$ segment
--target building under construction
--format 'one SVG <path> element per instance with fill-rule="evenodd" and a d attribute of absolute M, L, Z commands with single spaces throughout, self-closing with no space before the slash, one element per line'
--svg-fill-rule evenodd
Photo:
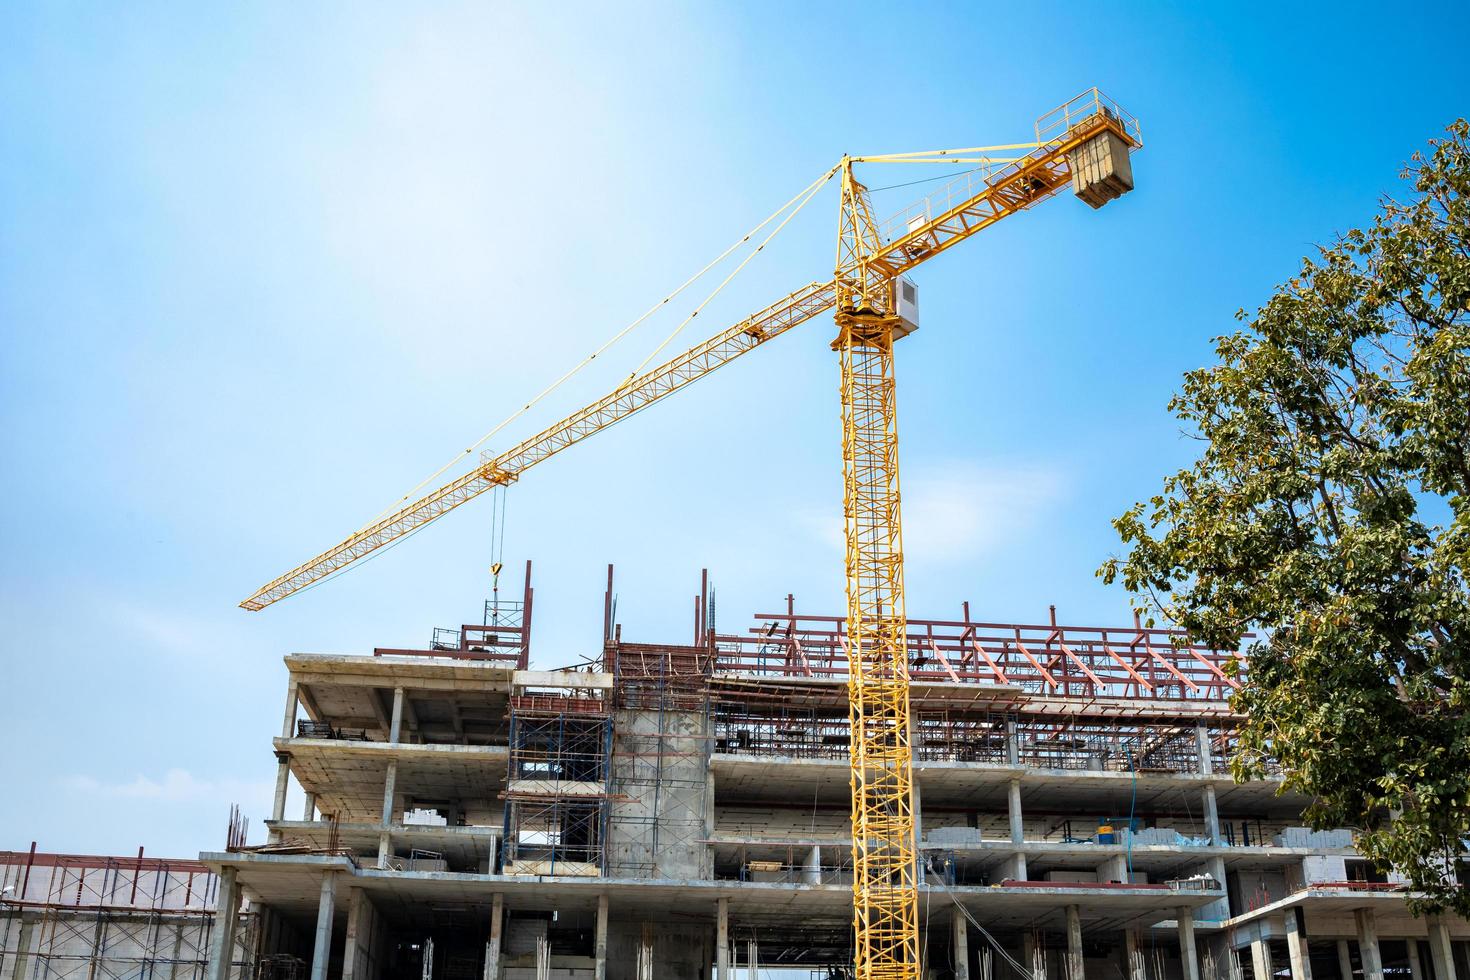
<path fill-rule="evenodd" d="M 701 593 L 685 644 L 647 644 L 625 639 L 614 619 L 610 570 L 603 642 L 586 669 L 532 670 L 530 571 L 522 599 L 488 604 L 480 622 L 435 632 L 423 649 L 379 649 L 366 656 L 291 654 L 282 727 L 272 743 L 278 779 L 267 844 L 247 846 L 241 833 L 195 862 L 7 856 L 0 980 L 220 980 L 256 976 L 264 980 L 626 980 L 847 975 L 853 956 L 847 659 L 843 617 L 803 613 L 792 598 L 735 633 L 717 630 Z M 979 623 L 964 606 L 950 619 L 908 621 L 923 977 L 986 980 L 1261 980 L 1278 974 L 1296 980 L 1470 977 L 1464 920 L 1411 917 L 1402 884 L 1373 873 L 1346 833 L 1302 828 L 1303 799 L 1271 779 L 1237 784 L 1227 772 L 1235 731 L 1227 653 L 1182 644 L 1162 629 Z M 289 780 L 306 791 L 306 813 L 285 812 Z"/>

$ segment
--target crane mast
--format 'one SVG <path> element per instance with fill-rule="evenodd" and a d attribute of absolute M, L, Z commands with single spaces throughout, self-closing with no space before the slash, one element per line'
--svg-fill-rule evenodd
<path fill-rule="evenodd" d="M 1137 121 L 1094 87 L 1037 120 L 1035 141 L 1003 147 L 842 158 L 837 260 L 833 280 L 812 282 L 498 455 L 486 454 L 470 472 L 367 525 L 337 545 L 269 582 L 239 604 L 255 611 L 318 583 L 379 548 L 412 533 L 484 491 L 518 480 L 525 470 L 654 403 L 785 332 L 833 308 L 838 331 L 831 347 L 839 354 L 842 432 L 853 884 L 855 980 L 919 980 L 921 966 L 918 939 L 919 870 L 914 829 L 912 757 L 893 345 L 913 330 L 898 302 L 902 274 L 996 223 L 1055 195 L 1070 182 L 1076 195 L 1095 209 L 1133 188 L 1129 152 L 1143 146 Z M 854 163 L 979 163 L 884 226 L 875 222 L 868 191 L 853 175 Z M 1026 151 L 1006 162 L 982 154 L 997 149 Z"/>
<path fill-rule="evenodd" d="M 846 570 L 848 689 L 856 980 L 897 980 L 918 977 L 917 867 L 912 804 L 912 769 L 893 345 L 904 333 L 893 296 L 895 281 L 872 271 L 867 261 L 880 245 L 866 189 L 854 179 L 850 160 L 843 160 L 836 302 L 837 337 L 832 344 L 840 358 Z"/>

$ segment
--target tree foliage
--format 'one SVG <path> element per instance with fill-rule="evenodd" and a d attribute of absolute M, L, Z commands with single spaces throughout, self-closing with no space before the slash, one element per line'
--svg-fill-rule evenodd
<path fill-rule="evenodd" d="M 1310 259 L 1234 334 L 1217 339 L 1218 364 L 1188 373 L 1169 407 L 1203 446 L 1198 462 L 1164 480 L 1162 492 L 1113 521 L 1127 549 L 1098 570 L 1108 583 L 1118 578 L 1153 611 L 1201 642 L 1243 651 L 1244 683 L 1232 702 L 1245 716 L 1233 769 L 1238 779 L 1282 771 L 1286 785 L 1314 798 L 1305 818 L 1316 827 L 1355 827 L 1360 850 L 1381 868 L 1409 876 L 1419 912 L 1450 908 L 1470 916 L 1470 890 L 1456 878 L 1470 823 L 1470 495 L 1470 126 L 1460 119 L 1405 169 L 1406 199 L 1386 199 L 1370 227 L 1351 231 Z"/>

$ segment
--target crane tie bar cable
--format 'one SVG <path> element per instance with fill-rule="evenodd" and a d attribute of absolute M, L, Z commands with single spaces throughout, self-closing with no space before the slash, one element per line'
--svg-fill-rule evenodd
<path fill-rule="evenodd" d="M 671 341 L 694 316 L 743 268 L 838 170 L 834 167 L 794 196 L 679 286 L 614 335 L 593 352 L 478 439 L 377 514 L 357 530 L 361 533 L 392 513 L 421 489 L 468 456 L 512 422 L 519 418 L 577 374 L 722 261 L 745 244 L 767 225 L 796 204 L 794 209 L 739 267 L 661 344 L 639 366 L 620 387 L 625 387 L 648 362 Z"/>

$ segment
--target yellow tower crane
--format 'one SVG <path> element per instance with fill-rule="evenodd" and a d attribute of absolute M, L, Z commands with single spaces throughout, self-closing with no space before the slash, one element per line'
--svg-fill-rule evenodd
<path fill-rule="evenodd" d="M 1130 152 L 1143 146 L 1137 120 L 1093 88 L 1037 119 L 1033 141 L 991 147 L 845 158 L 828 174 L 842 181 L 836 273 L 831 280 L 811 283 L 659 366 L 631 378 L 609 394 L 501 454 L 486 454 L 473 470 L 376 520 L 332 548 L 267 583 L 239 605 L 256 611 L 312 585 L 490 489 L 515 482 L 527 468 L 642 409 L 830 308 L 835 312 L 841 381 L 851 782 L 856 980 L 918 980 L 920 966 L 917 911 L 918 873 L 912 804 L 912 767 L 893 345 L 916 327 L 913 287 L 902 274 L 1000 220 L 1053 196 L 1070 183 L 1076 195 L 1096 209 L 1133 188 Z M 857 163 L 969 163 L 976 167 L 883 225 L 875 222 L 867 189 L 853 175 Z M 996 159 L 997 151 L 1020 151 L 1013 159 Z"/>

